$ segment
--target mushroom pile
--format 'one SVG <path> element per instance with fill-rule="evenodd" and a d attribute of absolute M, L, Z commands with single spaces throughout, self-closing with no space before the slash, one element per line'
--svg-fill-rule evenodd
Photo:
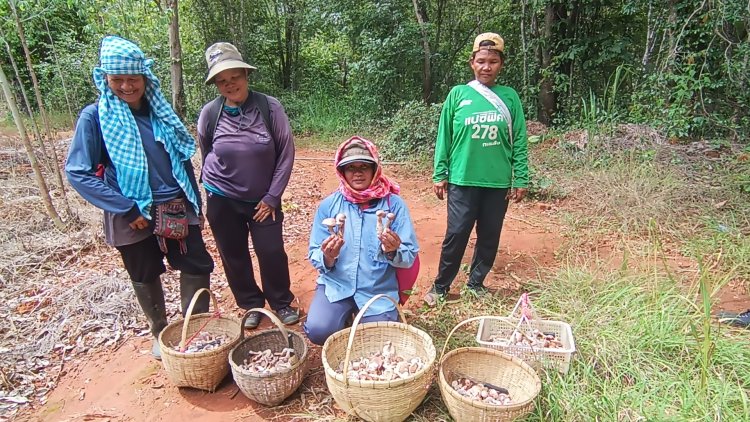
<path fill-rule="evenodd" d="M 480 401 L 485 404 L 496 405 L 509 405 L 513 403 L 506 389 L 490 386 L 484 383 L 473 381 L 467 378 L 460 378 L 451 382 L 451 387 L 462 396 L 473 400 Z"/>
<path fill-rule="evenodd" d="M 497 343 L 502 343 L 515 346 L 538 348 L 559 349 L 564 348 L 564 346 L 554 333 L 546 333 L 542 332 L 535 328 L 531 333 L 523 333 L 517 330 L 512 333 L 509 340 L 507 337 L 495 336 L 490 336 L 490 341 Z"/>
<path fill-rule="evenodd" d="M 406 358 L 397 354 L 395 348 L 390 341 L 387 341 L 381 350 L 371 353 L 370 356 L 352 360 L 349 365 L 347 376 L 350 380 L 389 381 L 409 378 L 418 372 L 426 366 L 423 358 L 419 357 Z M 343 374 L 343 361 L 339 366 L 339 372 Z"/>
<path fill-rule="evenodd" d="M 270 348 L 262 351 L 248 351 L 247 356 L 243 361 L 241 368 L 250 372 L 258 374 L 269 374 L 286 371 L 298 362 L 294 349 L 289 348 L 285 348 L 280 352 L 272 352 Z"/>
<path fill-rule="evenodd" d="M 216 349 L 228 341 L 228 336 L 224 335 L 213 335 L 205 331 L 201 331 L 189 340 L 186 346 L 185 350 L 181 350 L 179 345 L 172 346 L 174 350 L 184 353 L 196 353 L 210 351 Z"/>

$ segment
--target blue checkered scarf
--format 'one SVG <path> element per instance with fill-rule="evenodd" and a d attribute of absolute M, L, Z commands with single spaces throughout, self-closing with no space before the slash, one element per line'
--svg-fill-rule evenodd
<path fill-rule="evenodd" d="M 143 216 L 150 219 L 150 212 L 153 200 L 149 182 L 147 162 L 137 124 L 127 103 L 118 97 L 108 86 L 106 75 L 144 75 L 146 79 L 145 96 L 151 110 L 151 120 L 155 140 L 163 144 L 170 158 L 173 175 L 198 214 L 199 210 L 197 197 L 186 172 L 184 161 L 189 160 L 195 152 L 195 141 L 161 93 L 159 80 L 151 71 L 153 59 L 147 59 L 139 47 L 130 41 L 114 36 L 106 36 L 102 42 L 100 52 L 100 67 L 95 68 L 93 72 L 94 82 L 100 92 L 98 107 L 101 129 L 105 145 L 116 171 L 119 186 L 123 195 L 135 201 Z"/>

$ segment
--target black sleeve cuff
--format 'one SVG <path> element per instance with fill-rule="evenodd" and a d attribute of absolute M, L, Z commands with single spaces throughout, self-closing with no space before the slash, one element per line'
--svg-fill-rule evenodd
<path fill-rule="evenodd" d="M 140 210 L 137 205 L 134 205 L 128 212 L 123 215 L 123 218 L 129 223 L 131 223 L 135 221 L 141 214 Z"/>

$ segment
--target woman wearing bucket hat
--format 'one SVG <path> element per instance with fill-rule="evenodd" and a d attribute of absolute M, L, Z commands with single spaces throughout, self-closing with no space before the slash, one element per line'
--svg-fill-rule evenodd
<path fill-rule="evenodd" d="M 281 104 L 276 99 L 248 89 L 248 74 L 256 68 L 244 62 L 240 53 L 232 44 L 221 42 L 210 45 L 205 54 L 208 67 L 207 84 L 214 84 L 221 95 L 203 107 L 198 122 L 198 134 L 203 160 L 202 181 L 207 193 L 207 217 L 221 257 L 228 282 L 238 306 L 243 309 L 262 308 L 267 302 L 284 324 L 293 324 L 299 320 L 298 311 L 290 305 L 295 297 L 291 292 L 288 258 L 284 248 L 282 233 L 283 213 L 281 209 L 281 198 L 290 178 L 295 152 L 293 138 L 288 118 Z M 256 285 L 249 250 L 248 236 L 252 236 L 253 246 L 259 265 L 262 290 Z M 256 328 L 260 321 L 260 313 L 254 311 L 246 320 L 245 327 Z"/>
<path fill-rule="evenodd" d="M 201 204 L 191 158 L 195 151 L 195 142 L 162 94 L 158 80 L 151 71 L 152 62 L 133 42 L 114 36 L 107 36 L 101 41 L 100 66 L 93 70 L 94 81 L 100 93 L 99 101 L 84 108 L 80 114 L 71 143 L 65 170 L 70 184 L 85 200 L 104 210 L 104 231 L 106 241 L 118 249 L 132 282 L 136 297 L 149 323 L 152 334 L 156 337 L 167 324 L 165 302 L 160 275 L 166 271 L 163 261 L 165 256 L 170 266 L 180 271 L 180 291 L 183 316 L 195 292 L 201 288 L 208 288 L 213 262 L 204 245 L 200 227 Z M 208 297 L 202 297 L 195 306 L 195 313 L 208 312 Z M 154 339 L 152 353 L 158 359 L 160 355 L 158 340 Z"/>
<path fill-rule="evenodd" d="M 378 294 L 385 294 L 398 302 L 399 296 L 398 269 L 410 269 L 407 283 L 413 284 L 418 270 L 414 265 L 417 259 L 418 245 L 408 208 L 399 195 L 400 187 L 383 175 L 376 147 L 370 141 L 354 136 L 340 145 L 335 155 L 335 168 L 340 188 L 321 202 L 315 215 L 310 238 L 308 258 L 319 273 L 315 295 L 310 306 L 304 329 L 312 343 L 322 345 L 331 334 L 344 328 L 349 318 L 371 298 Z M 383 300 L 373 303 L 367 310 L 362 322 L 383 321 L 398 321 L 398 314 L 392 302 Z M 331 226 L 331 216 L 343 223 L 335 227 Z"/>
<path fill-rule="evenodd" d="M 442 248 L 438 273 L 433 286 L 424 299 L 430 307 L 445 297 L 459 269 L 472 229 L 476 223 L 477 239 L 467 284 L 468 292 L 478 295 L 485 294 L 484 281 L 494 262 L 498 249 L 503 222 L 509 201 L 520 202 L 527 193 L 528 179 L 528 156 L 525 119 L 520 99 L 515 89 L 495 83 L 504 63 L 504 40 L 496 33 L 482 33 L 475 38 L 469 63 L 475 79 L 467 84 L 455 86 L 450 92 L 442 108 L 434 157 L 433 190 L 440 201 L 447 195 L 447 228 Z"/>

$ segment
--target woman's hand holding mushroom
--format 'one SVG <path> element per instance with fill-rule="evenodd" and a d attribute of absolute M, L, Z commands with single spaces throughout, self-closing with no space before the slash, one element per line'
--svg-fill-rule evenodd
<path fill-rule="evenodd" d="M 344 244 L 344 240 L 336 234 L 332 234 L 322 242 L 321 247 L 324 256 L 325 266 L 331 268 L 333 266 L 340 253 L 340 251 Z"/>
<path fill-rule="evenodd" d="M 381 247 L 384 253 L 388 254 L 391 253 L 395 254 L 401 244 L 401 240 L 397 233 L 389 229 L 385 229 L 378 237 L 381 242 Z"/>

